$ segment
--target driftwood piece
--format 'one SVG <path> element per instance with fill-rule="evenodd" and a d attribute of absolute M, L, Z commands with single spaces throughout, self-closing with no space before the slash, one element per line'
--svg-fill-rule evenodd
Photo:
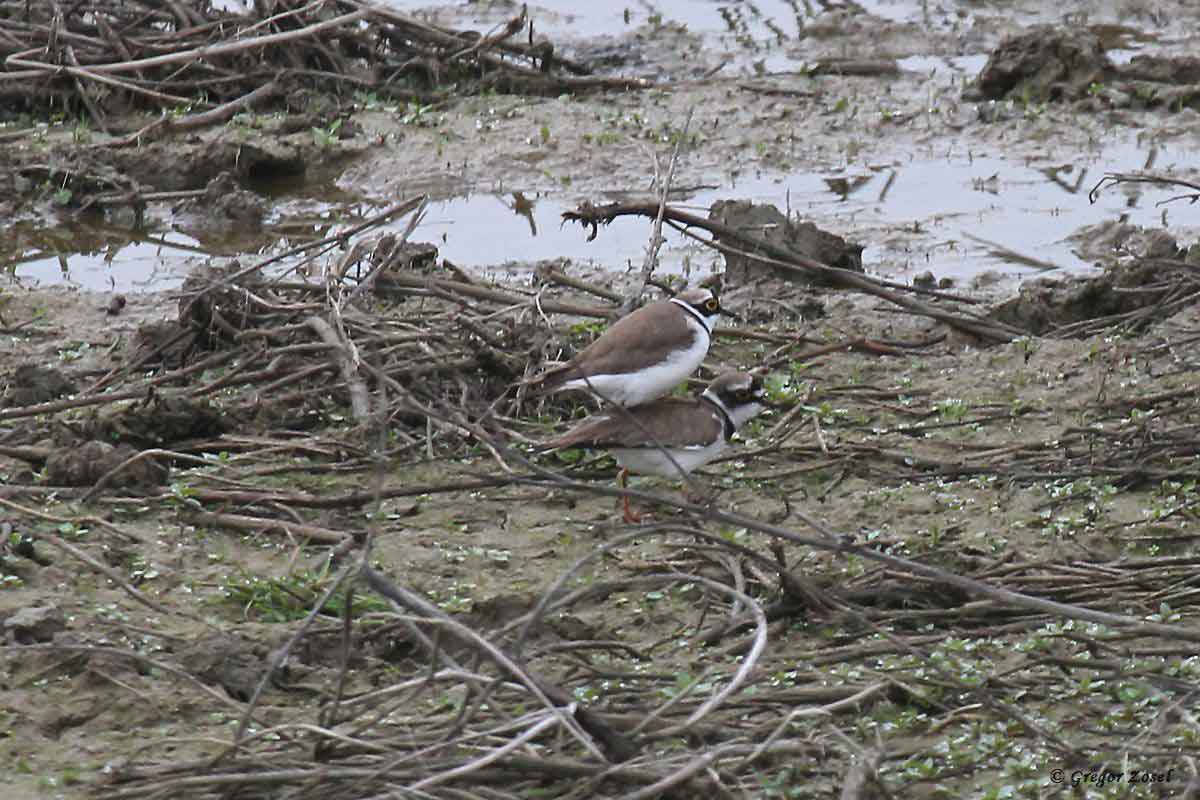
<path fill-rule="evenodd" d="M 893 303 L 915 314 L 929 317 L 989 343 L 1008 342 L 1026 333 L 1020 329 L 973 314 L 951 312 L 917 299 L 910 295 L 927 293 L 920 289 L 905 287 L 906 293 L 893 290 L 882 282 L 850 270 L 838 269 L 780 248 L 758 237 L 720 224 L 712 220 L 667 206 L 664 218 L 686 228 L 700 228 L 721 239 L 719 243 L 688 233 L 706 244 L 724 252 L 731 252 L 766 263 L 778 270 L 790 271 L 810 279 L 816 278 L 819 282 L 872 295 Z M 590 229 L 589 240 L 596 238 L 599 225 L 605 225 L 622 216 L 643 216 L 654 219 L 659 210 L 657 205 L 640 203 L 615 203 L 603 206 L 584 203 L 575 210 L 562 213 L 564 220 L 577 222 Z"/>

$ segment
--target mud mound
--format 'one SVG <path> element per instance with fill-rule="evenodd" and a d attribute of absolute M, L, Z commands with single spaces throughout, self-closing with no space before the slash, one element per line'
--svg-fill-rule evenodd
<path fill-rule="evenodd" d="M 267 210 L 267 203 L 256 194 L 241 187 L 230 172 L 222 172 L 208 183 L 201 197 L 183 202 L 175 211 L 184 218 L 177 223 L 180 230 L 200 236 L 212 232 L 226 233 L 230 230 L 256 231 L 261 230 L 262 222 Z"/>
<path fill-rule="evenodd" d="M 1200 57 L 1166 57 L 1153 54 L 1136 55 L 1121 70 L 1122 76 L 1128 79 L 1159 83 L 1180 84 L 1200 84 Z"/>
<path fill-rule="evenodd" d="M 736 230 L 747 237 L 754 237 L 776 247 L 833 267 L 859 272 L 863 272 L 862 259 L 863 246 L 849 242 L 838 236 L 820 229 L 812 222 L 790 220 L 773 205 L 753 203 L 749 201 L 719 201 L 710 208 L 709 219 Z M 779 271 L 761 261 L 733 252 L 726 252 L 724 256 L 726 265 L 725 282 L 732 286 L 742 285 L 758 277 L 780 277 Z M 764 254 L 768 251 L 760 247 L 751 247 L 749 253 Z"/>
<path fill-rule="evenodd" d="M 1140 259 L 1111 267 L 1101 276 L 1059 279 L 1043 278 L 1023 283 L 1018 295 L 996 307 L 988 317 L 1023 328 L 1037 335 L 1084 332 L 1081 323 L 1096 322 L 1101 325 L 1110 325 L 1124 320 L 1137 327 L 1143 327 L 1166 316 L 1175 306 L 1161 307 L 1161 313 L 1154 313 L 1167 297 L 1177 295 L 1181 282 L 1194 283 L 1194 278 L 1187 272 L 1173 273 L 1161 260 Z"/>
<path fill-rule="evenodd" d="M 76 165 L 78 174 L 91 174 L 98 165 L 117 170 L 142 186 L 155 191 L 175 191 L 200 189 L 227 172 L 240 179 L 265 180 L 275 177 L 301 175 L 307 171 L 309 163 L 321 155 L 309 136 L 302 140 L 285 139 L 282 135 L 258 137 L 254 143 L 242 142 L 235 132 L 224 131 L 214 140 L 195 139 L 150 143 L 135 151 L 111 149 L 89 151 Z M 217 196 L 205 200 L 221 199 Z"/>
<path fill-rule="evenodd" d="M 54 368 L 31 364 L 20 364 L 4 381 L 4 389 L 0 396 L 0 406 L 9 406 L 16 407 L 39 404 L 53 400 L 76 391 L 75 384 L 62 372 Z"/>
<path fill-rule="evenodd" d="M 1182 257 L 1183 252 L 1172 235 L 1161 229 L 1145 229 L 1125 222 L 1114 220 L 1079 229 L 1068 238 L 1076 245 L 1075 252 L 1079 257 L 1102 266 L 1110 266 L 1131 260 L 1173 260 Z"/>
<path fill-rule="evenodd" d="M 57 605 L 24 608 L 11 612 L 0 612 L 0 617 L 3 621 L 4 640 L 13 644 L 26 644 L 52 641 L 55 636 L 66 629 L 66 619 L 64 613 Z"/>
<path fill-rule="evenodd" d="M 198 345 L 196 332 L 173 321 L 147 323 L 139 327 L 132 338 L 128 363 L 132 365 L 145 366 L 149 368 L 160 367 L 167 369 L 176 369 L 184 364 Z"/>
<path fill-rule="evenodd" d="M 178 655 L 179 662 L 191 673 L 204 683 L 221 687 L 233 698 L 245 702 L 251 698 L 269 663 L 269 654 L 265 647 L 237 636 L 220 633 L 214 633 L 199 638 L 183 647 Z"/>
<path fill-rule="evenodd" d="M 47 479 L 52 485 L 67 486 L 93 486 L 103 477 L 137 455 L 138 451 L 128 444 L 116 446 L 100 441 L 89 441 L 80 446 L 74 446 L 53 452 L 46 462 Z M 153 458 L 144 458 L 133 461 L 122 468 L 106 482 L 109 487 L 151 487 L 166 484 L 168 469 Z"/>
<path fill-rule="evenodd" d="M 984 98 L 994 100 L 1009 98 L 1022 98 L 1037 102 L 1083 96 L 1092 85 L 1102 83 L 1114 74 L 1114 66 L 1105 53 L 1099 37 L 1085 30 L 1069 30 L 1046 26 L 1038 26 L 1002 42 L 993 52 L 977 78 L 974 89 Z"/>
<path fill-rule="evenodd" d="M 101 413 L 91 429 L 92 436 L 103 441 L 121 442 L 139 447 L 169 447 L 176 443 L 196 439 L 211 439 L 220 436 L 229 426 L 229 422 L 221 412 L 207 400 L 184 396 L 155 394 L 148 401 L 107 409 Z"/>
<path fill-rule="evenodd" d="M 1023 102 L 1070 101 L 1088 98 L 1099 107 L 1165 107 L 1174 110 L 1200 105 L 1200 59 L 1191 56 L 1169 57 L 1152 54 L 1139 55 L 1126 65 L 1115 65 L 1105 53 L 1104 38 L 1090 30 L 1074 30 L 1039 26 L 1005 40 L 994 50 L 973 84 L 963 94 L 967 99 L 1008 100 Z"/>

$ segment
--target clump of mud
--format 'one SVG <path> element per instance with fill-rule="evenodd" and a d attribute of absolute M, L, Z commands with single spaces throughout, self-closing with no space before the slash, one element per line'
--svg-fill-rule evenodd
<path fill-rule="evenodd" d="M 56 635 L 67 629 L 66 618 L 61 608 L 55 605 L 47 605 L 22 608 L 11 613 L 0 612 L 3 623 L 4 640 L 11 644 L 28 644 L 52 641 Z"/>
<path fill-rule="evenodd" d="M 216 438 L 228 429 L 228 420 L 209 400 L 180 395 L 154 394 L 145 401 L 119 406 L 103 411 L 89 428 L 92 436 L 103 441 L 119 442 L 140 447 L 167 447 L 186 440 Z"/>
<path fill-rule="evenodd" d="M 59 369 L 32 364 L 22 364 L 17 366 L 5 380 L 5 387 L 0 398 L 0 406 L 20 407 L 34 405 L 54 400 L 76 391 L 76 385 Z"/>
<path fill-rule="evenodd" d="M 150 322 L 141 326 L 134 332 L 130 345 L 130 352 L 128 363 L 148 368 L 177 369 L 185 363 L 197 346 L 197 333 L 173 320 Z"/>
<path fill-rule="evenodd" d="M 152 487 L 166 484 L 168 469 L 158 461 L 152 458 L 132 459 L 140 452 L 129 444 L 113 445 L 106 442 L 93 440 L 84 443 L 80 446 L 72 446 L 57 450 L 50 455 L 45 464 L 47 481 L 52 485 L 69 486 L 91 486 L 114 470 L 125 465 L 106 480 L 109 487 Z"/>
<path fill-rule="evenodd" d="M 260 230 L 268 206 L 260 196 L 241 187 L 230 172 L 224 171 L 208 183 L 201 197 L 186 201 L 174 210 L 180 216 L 176 224 L 182 231 L 191 233 L 200 238 L 203 234 L 227 232 L 231 227 L 237 230 L 254 232 Z"/>
<path fill-rule="evenodd" d="M 1109 107 L 1165 107 L 1173 110 L 1200 105 L 1200 60 L 1195 57 L 1167 57 L 1148 54 L 1136 56 L 1128 65 L 1116 65 L 1106 54 L 1105 40 L 1093 30 L 1038 26 L 1005 40 L 994 50 L 973 84 L 963 93 L 967 99 L 1012 100 L 1031 102 L 1088 100 Z"/>
<path fill-rule="evenodd" d="M 863 246 L 848 241 L 839 236 L 820 229 L 812 222 L 789 219 L 772 204 L 758 204 L 748 201 L 723 201 L 714 203 L 709 212 L 709 219 L 780 249 L 837 268 L 859 272 L 863 272 L 862 257 Z M 787 275 L 794 278 L 794 272 L 783 273 L 758 259 L 727 251 L 724 255 L 726 267 L 723 280 L 730 286 L 743 285 L 757 278 Z M 749 247 L 749 254 L 767 254 L 765 248 Z M 714 234 L 714 239 L 719 242 L 721 237 Z M 745 243 L 740 239 L 735 246 Z"/>
<path fill-rule="evenodd" d="M 1073 30 L 1039 25 L 1019 35 L 1004 40 L 992 53 L 976 80 L 974 87 L 983 98 L 997 100 L 1010 97 L 1025 98 L 1038 102 L 1066 98 L 1071 99 L 1083 96 L 1092 85 L 1102 83 L 1114 74 L 1114 66 L 1105 53 L 1099 37 L 1085 30 Z"/>
<path fill-rule="evenodd" d="M 1180 258 L 1184 254 L 1173 237 L 1163 231 L 1144 231 L 1132 225 L 1116 223 L 1100 226 L 1077 235 L 1082 241 L 1081 252 L 1095 256 L 1104 256 L 1109 263 L 1101 275 L 1063 278 L 1043 278 L 1024 282 L 1017 295 L 1001 303 L 989 315 L 992 319 L 1022 328 L 1036 335 L 1043 335 L 1091 320 L 1114 320 L 1125 318 L 1143 327 L 1159 315 L 1148 313 L 1135 320 L 1129 319 L 1139 311 L 1152 312 L 1170 296 L 1178 296 L 1181 285 L 1195 285 L 1194 271 Z"/>
<path fill-rule="evenodd" d="M 248 701 L 253 695 L 269 662 L 269 653 L 263 645 L 252 642 L 235 635 L 213 633 L 200 637 L 184 646 L 177 655 L 182 666 L 204 683 L 221 687 L 232 697 L 243 702 Z"/>

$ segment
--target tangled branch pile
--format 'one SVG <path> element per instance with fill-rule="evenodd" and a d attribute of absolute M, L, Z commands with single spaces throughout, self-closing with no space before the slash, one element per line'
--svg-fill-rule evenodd
<path fill-rule="evenodd" d="M 209 3 L 147 2 L 143 0 L 88 0 L 76 3 L 0 1 L 0 57 L 0 101 L 41 113 L 66 110 L 87 115 L 103 130 L 110 115 L 134 109 L 168 111 L 180 108 L 208 110 L 233 104 L 236 108 L 267 104 L 274 98 L 291 95 L 301 109 L 310 90 L 347 94 L 361 90 L 385 98 L 429 102 L 491 88 L 516 93 L 554 93 L 611 88 L 643 88 L 647 81 L 590 77 L 587 68 L 557 54 L 551 41 L 533 39 L 532 28 L 523 14 L 489 35 L 444 28 L 360 0 L 275 0 L 255 3 L 255 11 L 243 15 L 214 9 Z M 528 42 L 519 39 L 528 30 Z"/>

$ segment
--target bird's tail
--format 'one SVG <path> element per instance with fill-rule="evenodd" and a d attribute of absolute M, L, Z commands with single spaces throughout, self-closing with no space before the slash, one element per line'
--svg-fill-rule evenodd
<path fill-rule="evenodd" d="M 558 390 L 568 379 L 569 365 L 562 365 L 545 371 L 525 381 L 524 385 L 537 394 L 548 394 Z"/>

